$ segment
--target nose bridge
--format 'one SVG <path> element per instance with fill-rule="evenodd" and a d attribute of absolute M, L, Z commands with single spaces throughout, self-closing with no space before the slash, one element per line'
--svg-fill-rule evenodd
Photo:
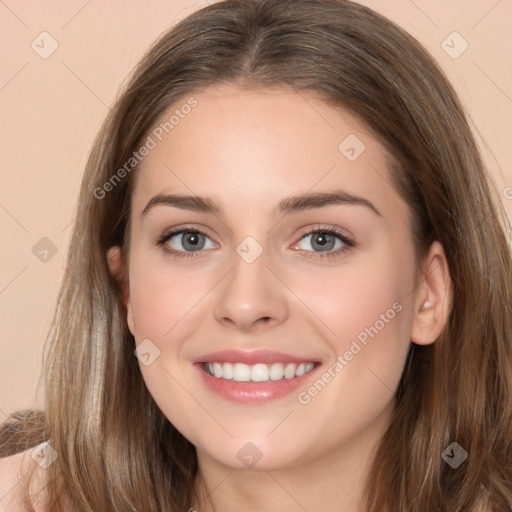
<path fill-rule="evenodd" d="M 269 324 L 283 321 L 287 314 L 286 299 L 281 286 L 268 267 L 269 261 L 268 254 L 252 237 L 248 237 L 236 248 L 236 252 L 233 256 L 232 269 L 227 275 L 217 296 L 214 308 L 214 313 L 217 320 L 223 323 L 233 324 L 246 331 L 261 323 Z"/>

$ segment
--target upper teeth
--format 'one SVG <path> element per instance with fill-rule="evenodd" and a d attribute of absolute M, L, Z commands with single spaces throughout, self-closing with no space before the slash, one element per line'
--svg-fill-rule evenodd
<path fill-rule="evenodd" d="M 270 380 L 275 381 L 280 380 L 284 378 L 289 379 L 300 376 L 312 370 L 314 366 L 314 362 L 302 363 L 298 364 L 294 363 L 274 363 L 270 366 L 266 364 L 260 363 L 253 365 L 248 365 L 243 363 L 217 362 L 210 363 L 205 363 L 205 368 L 209 374 L 215 377 L 220 378 L 228 379 L 241 382 L 246 382 L 250 381 L 257 382 L 262 382 Z"/>

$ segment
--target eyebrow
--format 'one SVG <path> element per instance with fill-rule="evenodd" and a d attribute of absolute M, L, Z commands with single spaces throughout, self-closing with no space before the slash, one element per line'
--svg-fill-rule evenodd
<path fill-rule="evenodd" d="M 312 209 L 320 208 L 333 205 L 350 205 L 363 206 L 369 209 L 379 216 L 382 216 L 378 209 L 367 199 L 353 195 L 343 190 L 336 190 L 331 192 L 313 193 L 292 196 L 281 201 L 278 206 L 279 213 L 285 214 Z M 147 204 L 141 214 L 143 216 L 155 207 L 160 205 L 173 207 L 181 209 L 214 214 L 215 215 L 222 215 L 222 209 L 220 205 L 211 199 L 206 197 L 187 195 L 160 195 L 153 196 Z"/>

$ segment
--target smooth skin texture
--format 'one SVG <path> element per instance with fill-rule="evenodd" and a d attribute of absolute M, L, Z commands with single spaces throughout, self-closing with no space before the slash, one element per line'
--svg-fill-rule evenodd
<path fill-rule="evenodd" d="M 196 447 L 201 472 L 216 510 L 262 510 L 297 511 L 299 504 L 307 510 L 359 510 L 363 480 L 376 444 L 389 423 L 394 398 L 410 343 L 427 344 L 434 342 L 447 320 L 452 285 L 442 245 L 434 243 L 424 264 L 423 279 L 416 283 L 409 208 L 391 185 L 385 149 L 358 119 L 341 109 L 334 109 L 311 95 L 290 90 L 249 90 L 223 85 L 193 95 L 199 103 L 142 161 L 132 199 L 131 238 L 128 263 L 121 260 L 119 248 L 113 247 L 107 255 L 112 273 L 123 283 L 130 330 L 138 344 L 149 338 L 161 352 L 150 366 L 139 365 L 148 389 L 165 415 Z M 323 366 L 299 391 L 307 390 L 365 328 L 372 326 L 397 301 L 403 308 L 306 406 L 299 403 L 296 392 L 265 404 L 239 404 L 221 398 L 206 387 L 191 361 L 213 351 L 234 348 L 249 351 L 263 349 L 285 352 L 321 362 Z M 293 196 L 342 190 L 371 202 L 380 214 L 361 204 L 335 204 L 282 214 L 278 203 Z M 150 199 L 161 194 L 204 196 L 221 206 L 217 215 L 158 204 L 142 214 Z M 190 235 L 176 235 L 160 247 L 156 242 L 171 230 L 185 228 L 204 232 L 201 251 L 190 250 Z M 349 134 L 355 134 L 367 147 L 355 161 L 350 161 L 337 148 Z M 325 252 L 312 232 L 333 227 L 356 244 L 352 248 L 336 238 Z M 253 263 L 246 263 L 235 250 L 248 235 L 254 238 L 264 251 Z M 247 442 L 253 443 L 263 455 L 252 469 L 247 469 L 236 455 Z M 185 258 L 165 251 L 165 247 L 179 251 Z M 198 510 L 211 510 L 206 504 L 196 503 Z"/>
<path fill-rule="evenodd" d="M 24 478 L 31 470 L 35 470 L 29 493 L 35 512 L 49 512 L 43 505 L 46 498 L 46 494 L 44 490 L 46 471 L 41 467 L 37 466 L 31 456 L 34 448 L 32 448 L 5 458 L 0 459 L 0 512 L 25 512 L 23 504 L 21 489 Z"/>

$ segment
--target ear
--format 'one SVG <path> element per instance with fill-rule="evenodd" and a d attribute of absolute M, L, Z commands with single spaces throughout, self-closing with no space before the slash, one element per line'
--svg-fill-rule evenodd
<path fill-rule="evenodd" d="M 427 345 L 433 343 L 441 333 L 448 320 L 451 308 L 453 292 L 452 283 L 447 260 L 442 245 L 436 241 L 431 246 L 424 264 L 422 280 L 416 292 L 413 322 L 411 330 L 411 341 L 419 345 Z"/>
<path fill-rule="evenodd" d="M 131 333 L 134 334 L 134 327 L 133 316 L 130 297 L 127 268 L 126 263 L 122 257 L 120 246 L 113 246 L 107 250 L 107 259 L 109 268 L 112 275 L 120 285 L 122 292 L 123 302 L 127 310 L 127 322 Z"/>

